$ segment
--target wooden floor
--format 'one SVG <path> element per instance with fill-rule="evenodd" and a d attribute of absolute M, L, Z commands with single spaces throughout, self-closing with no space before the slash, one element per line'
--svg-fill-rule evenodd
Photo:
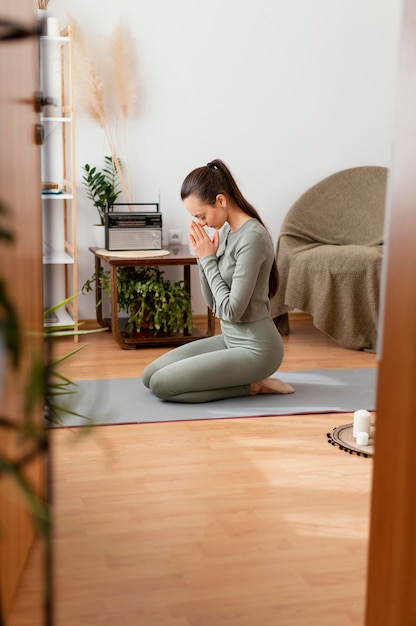
<path fill-rule="evenodd" d="M 352 414 L 254 418 L 96 427 L 87 437 L 79 437 L 79 430 L 58 430 L 51 432 L 55 501 L 55 626 L 358 626 L 363 625 L 372 460 L 347 454 L 327 444 L 326 434 L 335 426 L 352 421 Z M 375 355 L 343 349 L 315 329 L 305 315 L 292 318 L 292 333 L 284 339 L 286 351 L 282 370 L 376 367 Z M 87 347 L 65 364 L 64 371 L 72 378 L 136 377 L 162 349 L 121 350 L 107 333 L 86 338 Z M 41 547 L 36 545 L 15 601 L 13 615 L 7 626 L 41 626 L 39 603 L 41 584 L 39 574 Z M 56 353 L 64 353 L 74 345 L 61 342 Z"/>

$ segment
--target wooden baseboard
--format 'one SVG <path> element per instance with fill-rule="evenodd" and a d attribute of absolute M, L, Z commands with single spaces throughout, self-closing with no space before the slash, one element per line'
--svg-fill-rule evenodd
<path fill-rule="evenodd" d="M 300 311 L 293 311 L 289 313 L 289 320 L 306 321 L 311 320 L 312 316 L 308 313 Z M 99 328 L 98 322 L 94 319 L 88 319 L 84 320 L 80 320 L 80 330 L 91 330 Z M 194 315 L 193 317 L 196 328 L 202 328 L 206 327 L 207 321 L 206 315 L 202 314 L 200 315 Z M 216 326 L 217 332 L 219 332 L 220 326 L 219 320 L 216 318 Z"/>
<path fill-rule="evenodd" d="M 93 330 L 101 327 L 95 319 L 87 319 L 85 320 L 79 320 L 79 329 L 82 330 Z"/>
<path fill-rule="evenodd" d="M 289 320 L 296 320 L 300 321 L 306 320 L 304 321 L 312 320 L 312 318 L 311 314 L 301 311 L 292 311 L 288 313 L 289 316 Z"/>

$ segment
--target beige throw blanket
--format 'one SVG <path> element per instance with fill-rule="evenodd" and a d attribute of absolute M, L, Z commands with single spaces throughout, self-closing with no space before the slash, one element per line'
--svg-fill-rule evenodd
<path fill-rule="evenodd" d="M 386 188 L 387 168 L 369 166 L 348 169 L 328 177 L 304 193 L 287 213 L 279 237 L 276 254 L 279 276 L 279 289 L 270 306 L 273 318 L 295 309 L 311 313 L 315 326 L 333 338 L 345 348 L 375 352 L 377 341 L 381 268 L 383 251 L 384 212 Z"/>

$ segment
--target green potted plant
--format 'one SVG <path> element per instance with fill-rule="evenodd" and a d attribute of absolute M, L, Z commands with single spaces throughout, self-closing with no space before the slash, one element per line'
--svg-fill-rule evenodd
<path fill-rule="evenodd" d="M 190 296 L 185 288 L 183 281 L 171 282 L 164 277 L 164 273 L 157 267 L 126 267 L 118 269 L 118 278 L 117 282 L 119 311 L 127 313 L 128 317 L 124 331 L 126 336 L 163 336 L 186 332 L 190 334 L 192 330 L 192 310 Z M 98 278 L 99 283 L 102 293 L 109 296 L 111 292 L 109 271 L 101 268 Z M 92 285 L 97 279 L 96 273 L 88 280 L 82 286 L 82 293 L 92 292 Z"/>
<path fill-rule="evenodd" d="M 97 167 L 86 164 L 82 167 L 83 172 L 82 181 L 83 185 L 87 192 L 87 197 L 91 200 L 99 215 L 99 224 L 94 224 L 94 230 L 99 232 L 96 235 L 96 243 L 98 247 L 104 248 L 104 234 L 105 214 L 116 201 L 121 192 L 120 183 L 116 166 L 112 156 L 104 156 L 105 164 L 102 170 L 98 170 Z"/>

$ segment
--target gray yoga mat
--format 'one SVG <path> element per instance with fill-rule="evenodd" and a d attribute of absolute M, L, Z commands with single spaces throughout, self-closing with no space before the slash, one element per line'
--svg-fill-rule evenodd
<path fill-rule="evenodd" d="M 89 419 L 66 414 L 63 421 L 64 426 L 80 426 L 93 423 L 100 425 L 210 419 L 317 413 L 353 412 L 359 409 L 375 410 L 376 369 L 333 369 L 287 372 L 279 372 L 275 375 L 295 387 L 295 393 L 287 395 L 261 395 L 230 399 L 200 404 L 182 404 L 163 402 L 153 396 L 149 390 L 145 388 L 140 378 L 92 380 L 76 382 L 75 393 L 62 399 L 61 403 Z"/>

